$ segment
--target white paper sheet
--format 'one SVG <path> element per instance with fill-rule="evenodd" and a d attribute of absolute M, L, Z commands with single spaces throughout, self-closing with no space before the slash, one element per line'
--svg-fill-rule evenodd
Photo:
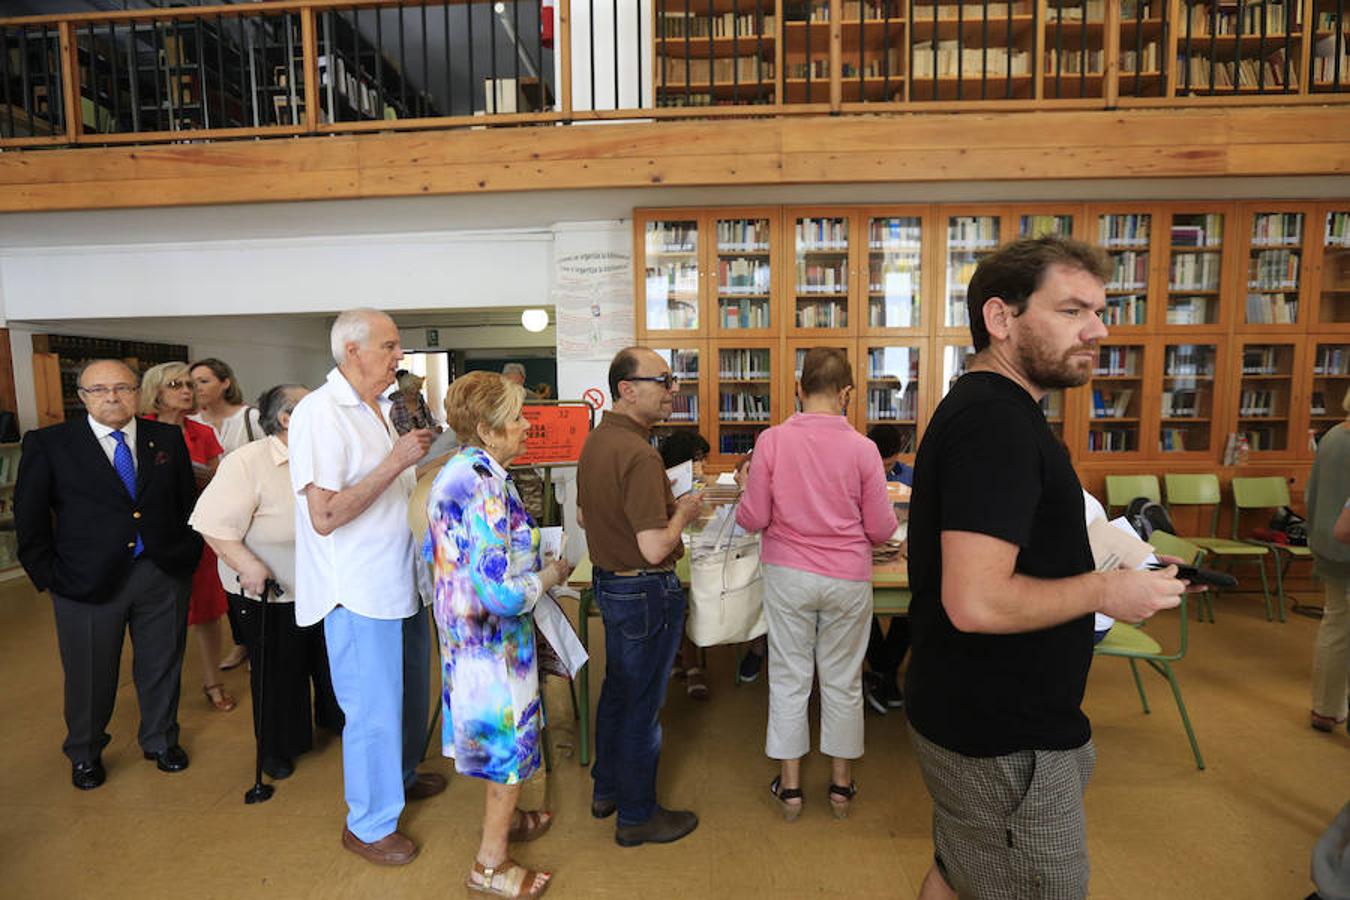
<path fill-rule="evenodd" d="M 693 489 L 693 464 L 691 460 L 666 469 L 666 475 L 670 481 L 673 495 L 677 498 Z"/>
<path fill-rule="evenodd" d="M 540 553 L 543 558 L 548 559 L 560 558 L 562 554 L 562 548 L 563 530 L 562 526 L 546 526 L 540 528 Z"/>
<path fill-rule="evenodd" d="M 577 671 L 588 662 L 588 655 L 567 617 L 554 597 L 551 590 L 540 597 L 533 612 L 535 625 L 553 648 L 571 676 L 575 678 Z"/>

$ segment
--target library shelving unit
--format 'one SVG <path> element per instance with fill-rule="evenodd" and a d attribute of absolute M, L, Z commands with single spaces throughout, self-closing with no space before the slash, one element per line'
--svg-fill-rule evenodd
<path fill-rule="evenodd" d="M 853 217 L 846 211 L 823 209 L 791 209 L 784 219 L 790 224 L 787 239 L 793 262 L 793 275 L 784 286 L 786 298 L 787 334 L 805 337 L 855 334 L 857 330 L 857 306 L 851 287 L 858 268 L 855 255 L 858 249 L 854 236 Z"/>
<path fill-rule="evenodd" d="M 32 362 L 34 375 L 39 427 L 62 422 L 69 416 L 84 415 L 85 408 L 78 394 L 78 375 L 84 364 L 94 359 L 121 359 L 139 374 L 160 363 L 174 361 L 188 362 L 190 358 L 188 346 L 53 334 L 37 334 L 32 336 L 33 350 Z"/>
<path fill-rule="evenodd" d="M 1229 283 L 1224 272 L 1225 246 L 1230 243 L 1229 222 L 1235 217 L 1229 212 L 1185 208 L 1172 211 L 1169 224 L 1169 259 L 1167 273 L 1167 303 L 1164 322 L 1167 326 L 1227 327 L 1231 318 L 1227 305 L 1221 301 Z"/>
<path fill-rule="evenodd" d="M 783 54 L 783 82 L 784 102 L 798 104 L 824 104 L 830 100 L 831 54 L 831 5 L 829 0 L 783 0 L 783 27 L 782 32 Z"/>
<path fill-rule="evenodd" d="M 661 107 L 765 104 L 777 102 L 776 60 L 779 47 L 775 0 L 657 0 L 653 61 L 656 105 Z"/>
<path fill-rule="evenodd" d="M 1039 0 L 1001 0 L 980 4 L 946 0 L 911 0 L 910 11 L 909 99 L 918 101 L 1027 99 L 1034 96 L 1038 70 L 1034 60 L 1039 33 Z"/>
<path fill-rule="evenodd" d="M 1350 202 L 1337 207 L 1325 208 L 1322 214 L 1320 276 L 1319 291 L 1314 295 L 1317 308 L 1314 315 L 1309 317 L 1310 327 L 1322 331 L 1350 331 Z"/>
<path fill-rule="evenodd" d="M 1119 17 L 1117 91 L 1121 97 L 1161 97 L 1167 94 L 1168 46 L 1165 14 L 1169 4 L 1164 0 L 1118 0 Z"/>
<path fill-rule="evenodd" d="M 1092 376 L 1083 399 L 1087 402 L 1088 423 L 1083 450 L 1088 453 L 1110 454 L 1114 456 L 1140 455 L 1146 450 L 1142 438 L 1148 408 L 1144 398 L 1144 388 L 1149 359 L 1145 340 L 1141 338 L 1130 342 L 1111 340 L 1100 345 Z"/>
<path fill-rule="evenodd" d="M 1244 270 L 1245 300 L 1240 321 L 1243 326 L 1260 329 L 1295 325 L 1303 320 L 1300 311 L 1307 306 L 1301 299 L 1308 256 L 1304 248 L 1305 236 L 1313 207 L 1309 204 L 1282 205 L 1277 209 L 1269 205 L 1259 204 L 1244 210 Z"/>
<path fill-rule="evenodd" d="M 1309 86 L 1313 92 L 1344 91 L 1350 84 L 1350 25 L 1346 19 L 1348 11 L 1343 0 L 1313 0 L 1314 26 L 1312 50 L 1310 56 Z"/>
<path fill-rule="evenodd" d="M 1112 261 L 1104 318 L 1109 330 L 1089 385 L 1048 394 L 1041 405 L 1051 426 L 1069 448 L 1086 486 L 1099 490 L 1101 473 L 1208 471 L 1232 474 L 1282 474 L 1305 479 L 1312 457 L 1310 438 L 1345 417 L 1340 403 L 1350 385 L 1350 199 L 1313 202 L 1161 200 L 1046 204 L 883 205 L 639 210 L 634 215 L 638 341 L 665 353 L 682 381 L 677 402 L 689 415 L 668 428 L 699 427 L 712 446 L 711 471 L 730 469 L 759 432 L 794 413 L 798 353 L 811 346 L 840 347 L 853 363 L 856 387 L 849 420 L 861 432 L 875 424 L 895 424 L 915 448 L 933 412 L 973 355 L 966 317 L 966 286 L 978 262 L 1009 238 L 1053 232 L 1073 235 L 1105 249 Z M 1284 302 L 1288 322 L 1248 320 L 1252 294 Z M 768 277 L 768 325 L 754 330 L 740 325 L 758 294 Z M 1241 434 L 1250 448 L 1246 465 L 1225 464 L 1226 449 Z M 737 326 L 722 322 L 734 295 Z"/>
<path fill-rule="evenodd" d="M 1303 6 L 1302 0 L 1178 0 L 1173 35 L 1177 65 L 1174 88 L 1177 96 L 1227 94 L 1291 93 L 1299 90 L 1301 61 L 1304 49 Z"/>
<path fill-rule="evenodd" d="M 21 449 L 21 445 L 17 443 L 0 443 L 0 572 L 15 569 L 19 564 L 17 557 L 17 537 L 15 527 L 13 507 L 13 496 Z"/>
<path fill-rule="evenodd" d="M 699 428 L 703 409 L 707 409 L 707 393 L 709 386 L 715 382 L 704 377 L 704 364 L 707 357 L 707 341 L 694 339 L 668 341 L 664 346 L 650 346 L 653 350 L 665 360 L 674 376 L 680 380 L 673 398 L 673 411 L 670 417 L 654 429 L 654 433 L 658 438 L 677 429 Z"/>
<path fill-rule="evenodd" d="M 1041 95 L 1047 98 L 1090 98 L 1103 96 L 1105 84 L 1105 15 L 1107 0 L 1045 0 L 1044 15 L 1042 86 Z"/>

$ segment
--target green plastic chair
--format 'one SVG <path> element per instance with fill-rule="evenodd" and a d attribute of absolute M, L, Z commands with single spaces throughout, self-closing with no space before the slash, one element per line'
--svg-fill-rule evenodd
<path fill-rule="evenodd" d="M 1109 514 L 1113 508 L 1124 509 L 1133 499 L 1143 496 L 1155 502 L 1161 502 L 1161 489 L 1156 475 L 1147 474 L 1143 475 L 1107 475 L 1105 479 L 1106 499 L 1106 509 Z"/>
<path fill-rule="evenodd" d="M 1164 476 L 1166 506 L 1209 506 L 1212 510 L 1208 536 L 1182 535 L 1189 541 L 1198 546 L 1217 561 L 1222 560 L 1230 570 L 1240 562 L 1259 566 L 1266 617 L 1269 622 L 1274 620 L 1265 566 L 1265 558 L 1272 552 L 1266 547 L 1239 540 L 1217 537 L 1217 525 L 1222 500 L 1217 476 L 1212 473 L 1196 474 L 1183 474 L 1169 473 Z M 1207 598 L 1203 605 L 1208 613 L 1209 622 L 1214 623 L 1213 603 Z M 1216 597 L 1220 594 L 1217 589 L 1211 589 Z M 1279 621 L 1284 621 L 1282 609 Z"/>
<path fill-rule="evenodd" d="M 1235 477 L 1232 482 L 1234 509 L 1232 534 L 1234 539 L 1238 539 L 1238 521 L 1241 511 L 1259 509 L 1276 509 L 1290 505 L 1290 496 L 1286 480 L 1280 476 Z M 1245 542 L 1269 549 L 1275 556 L 1275 569 L 1280 622 L 1285 620 L 1285 593 L 1283 585 L 1284 574 L 1295 560 L 1312 560 L 1310 548 L 1303 546 L 1294 546 L 1250 538 Z"/>
<path fill-rule="evenodd" d="M 1144 662 L 1165 678 L 1170 686 L 1198 769 L 1205 770 L 1205 764 L 1172 665 L 1185 657 L 1188 647 L 1188 631 L 1187 596 L 1183 593 L 1179 607 L 1179 630 L 1177 650 L 1172 653 L 1164 653 L 1161 645 L 1141 627 L 1119 622 L 1115 623 L 1106 636 L 1094 649 L 1094 656 L 1122 658 L 1129 662 L 1144 714 L 1151 712 L 1143 683 L 1138 670 L 1138 663 Z M 1178 557 L 1199 565 L 1205 556 L 1203 549 L 1183 539 L 1156 531 L 1149 539 L 1157 552 Z"/>

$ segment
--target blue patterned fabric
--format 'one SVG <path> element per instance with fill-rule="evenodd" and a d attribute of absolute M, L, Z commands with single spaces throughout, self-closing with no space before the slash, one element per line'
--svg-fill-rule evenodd
<path fill-rule="evenodd" d="M 422 551 L 432 566 L 435 589 L 434 607 L 443 659 L 443 753 L 453 758 L 460 773 L 510 785 L 531 777 L 540 767 L 543 718 L 539 694 L 532 609 L 543 590 L 539 578 L 539 532 L 523 506 L 505 470 L 481 448 L 465 447 L 446 464 L 433 483 L 428 500 L 428 535 Z"/>
<path fill-rule="evenodd" d="M 137 486 L 136 473 L 133 455 L 126 441 L 126 434 L 120 430 L 113 430 L 111 434 L 117 445 L 114 452 L 113 464 L 116 472 L 126 488 L 131 498 L 135 501 L 137 493 Z M 137 558 L 143 553 L 144 547 L 139 530 L 136 535 L 133 558 Z"/>

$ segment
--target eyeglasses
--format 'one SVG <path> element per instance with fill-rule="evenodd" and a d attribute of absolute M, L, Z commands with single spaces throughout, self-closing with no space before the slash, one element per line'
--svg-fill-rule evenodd
<path fill-rule="evenodd" d="M 190 388 L 194 385 L 191 380 L 177 379 L 164 382 L 164 387 L 170 390 L 179 390 L 183 388 Z"/>
<path fill-rule="evenodd" d="M 79 387 L 78 390 L 84 394 L 98 398 L 102 398 L 111 394 L 121 396 L 129 396 L 135 394 L 138 389 L 135 385 L 125 384 L 112 385 L 114 386 L 98 385 L 87 387 Z"/>
<path fill-rule="evenodd" d="M 669 373 L 658 376 L 632 376 L 621 380 L 636 382 L 651 382 L 660 384 L 666 391 L 679 382 L 679 378 Z"/>

